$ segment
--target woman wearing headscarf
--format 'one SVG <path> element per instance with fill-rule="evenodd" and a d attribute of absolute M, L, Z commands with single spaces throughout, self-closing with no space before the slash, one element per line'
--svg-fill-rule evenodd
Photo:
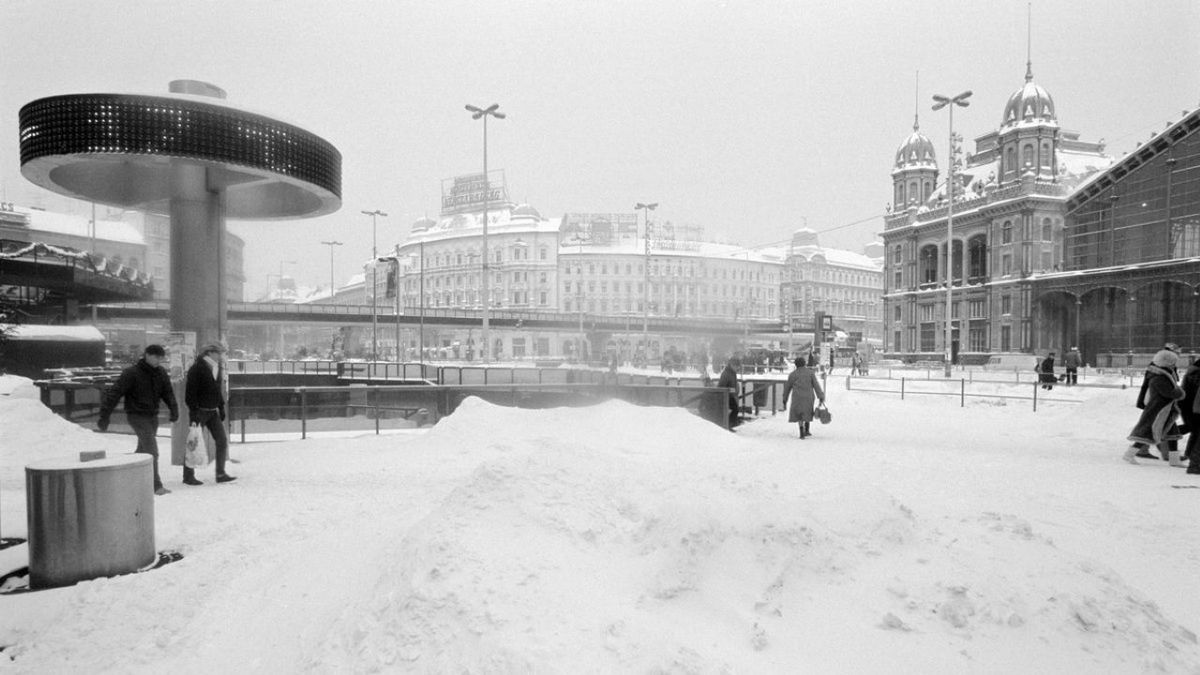
<path fill-rule="evenodd" d="M 1176 365 L 1179 357 L 1175 352 L 1165 349 L 1156 353 L 1146 371 L 1136 406 L 1143 410 L 1138 421 L 1128 437 L 1132 444 L 1124 454 L 1123 459 L 1132 464 L 1138 464 L 1136 457 L 1155 458 L 1148 450 L 1151 444 L 1156 445 L 1164 458 L 1170 458 L 1173 465 L 1179 465 L 1177 443 L 1180 436 L 1176 423 L 1178 415 L 1178 402 L 1184 398 L 1184 392 L 1177 383 Z"/>
<path fill-rule="evenodd" d="M 825 396 L 814 370 L 808 367 L 806 359 L 802 357 L 794 360 L 795 369 L 790 373 L 784 386 L 783 395 L 783 404 L 789 411 L 789 422 L 797 423 L 799 428 L 799 438 L 804 439 L 811 435 L 809 428 L 814 416 L 814 401 L 819 400 L 823 405 Z M 788 407 L 789 396 L 792 402 Z"/>

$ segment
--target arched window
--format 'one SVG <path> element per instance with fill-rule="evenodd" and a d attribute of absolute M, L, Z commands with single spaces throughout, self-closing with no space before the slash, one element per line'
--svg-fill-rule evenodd
<path fill-rule="evenodd" d="M 1033 151 L 1034 149 L 1032 144 L 1025 144 L 1023 147 L 1023 168 L 1029 168 L 1034 166 L 1033 155 Z"/>
<path fill-rule="evenodd" d="M 1017 170 L 1016 159 L 1016 153 L 1015 148 L 1009 147 L 1006 153 L 1005 164 L 1004 171 L 1011 174 Z"/>
<path fill-rule="evenodd" d="M 904 183 L 898 181 L 895 186 L 895 205 L 897 209 L 903 209 L 905 205 Z"/>
<path fill-rule="evenodd" d="M 986 235 L 978 235 L 968 240 L 968 282 L 982 281 L 987 275 L 987 244 Z"/>
<path fill-rule="evenodd" d="M 1041 166 L 1046 167 L 1050 167 L 1052 158 L 1051 145 L 1048 141 L 1042 142 L 1041 151 Z"/>
<path fill-rule="evenodd" d="M 893 262 L 896 264 L 900 264 L 902 261 L 902 245 L 896 245 L 893 250 Z"/>
<path fill-rule="evenodd" d="M 1048 217 L 1043 219 L 1042 224 L 1042 241 L 1052 241 L 1052 220 Z"/>
<path fill-rule="evenodd" d="M 919 258 L 920 272 L 920 279 L 923 284 L 936 283 L 938 278 L 938 246 L 931 244 L 922 247 Z"/>
<path fill-rule="evenodd" d="M 1012 221 L 1010 220 L 1005 220 L 1002 226 L 1002 243 L 1005 244 L 1012 243 L 1013 232 Z"/>
<path fill-rule="evenodd" d="M 910 200 L 916 202 L 919 198 L 919 191 L 918 182 L 914 181 L 909 183 L 908 194 Z"/>
<path fill-rule="evenodd" d="M 923 195 L 922 200 L 927 202 L 932 195 L 933 185 L 932 181 L 924 181 Z"/>

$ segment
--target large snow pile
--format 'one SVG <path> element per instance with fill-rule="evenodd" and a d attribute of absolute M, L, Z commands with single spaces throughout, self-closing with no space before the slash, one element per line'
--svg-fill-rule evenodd
<path fill-rule="evenodd" d="M 586 409 L 521 410 L 497 407 L 473 398 L 425 434 L 234 446 L 239 482 L 190 488 L 178 484 L 178 468 L 161 467 L 173 494 L 156 499 L 158 549 L 180 549 L 186 558 L 158 571 L 0 598 L 0 671 L 330 671 L 501 672 L 523 671 L 822 672 L 1200 672 L 1194 613 L 1200 582 L 1191 572 L 1200 556 L 1194 525 L 1200 492 L 1200 481 L 1164 464 L 1132 467 L 1118 461 L 1135 414 L 1131 391 L 1057 388 L 1052 397 L 1076 401 L 1038 405 L 997 398 L 912 398 L 844 390 L 831 379 L 834 424 L 815 427 L 816 437 L 801 442 L 783 416 L 761 418 L 732 435 L 683 411 L 610 402 Z M 0 395 L 0 424 L 43 430 L 23 432 L 21 447 L 5 443 L 0 478 L 5 537 L 24 527 L 19 463 L 93 439 L 130 449 L 130 437 L 98 436 Z"/>

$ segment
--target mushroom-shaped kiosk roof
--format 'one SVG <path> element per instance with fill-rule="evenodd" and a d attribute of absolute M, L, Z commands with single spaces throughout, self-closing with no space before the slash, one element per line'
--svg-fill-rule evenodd
<path fill-rule="evenodd" d="M 19 117 L 22 175 L 37 185 L 71 197 L 120 207 L 167 213 L 173 193 L 171 165 L 182 162 L 207 168 L 207 190 L 224 192 L 225 217 L 232 219 L 285 219 L 325 215 L 336 211 L 341 205 L 341 155 L 334 146 L 314 134 L 296 126 L 230 106 L 219 99 L 182 95 L 147 95 L 96 93 L 59 95 L 35 100 L 22 107 Z"/>

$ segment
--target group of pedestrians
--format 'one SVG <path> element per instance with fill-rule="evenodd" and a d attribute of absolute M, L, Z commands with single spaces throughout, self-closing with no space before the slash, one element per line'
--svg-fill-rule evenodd
<path fill-rule="evenodd" d="M 1078 348 L 1073 346 L 1063 359 L 1065 370 L 1064 375 L 1058 376 L 1055 372 L 1056 353 L 1052 351 L 1044 358 L 1035 363 L 1035 369 L 1042 389 L 1051 390 L 1056 383 L 1062 383 L 1068 386 L 1075 386 L 1078 382 L 1078 370 L 1083 361 Z"/>
<path fill-rule="evenodd" d="M 1200 360 L 1189 365 L 1181 380 L 1178 373 L 1180 358 L 1178 347 L 1170 343 L 1155 354 L 1145 373 L 1136 404 L 1143 411 L 1127 439 L 1133 443 L 1124 453 L 1123 459 L 1132 464 L 1138 464 L 1138 458 L 1164 460 L 1177 467 L 1187 466 L 1188 474 L 1200 474 L 1200 376 Z M 1185 433 L 1189 437 L 1183 455 L 1179 452 L 1178 443 Z M 1159 457 L 1150 452 L 1151 444 L 1157 448 Z"/>
<path fill-rule="evenodd" d="M 123 400 L 126 417 L 137 438 L 136 452 L 151 455 L 153 467 L 153 489 L 157 496 L 171 493 L 163 484 L 159 472 L 157 435 L 160 403 L 168 406 L 170 423 L 178 421 L 179 409 L 169 376 L 162 364 L 167 352 L 161 345 L 153 344 L 146 347 L 142 357 L 137 363 L 124 369 L 116 382 L 106 393 L 101 404 L 97 428 L 102 432 L 107 431 L 113 409 Z M 223 381 L 225 347 L 218 342 L 202 347 L 187 373 L 185 387 L 185 403 L 188 408 L 190 424 L 199 426 L 210 433 L 214 441 L 216 460 L 216 483 L 231 482 L 237 478 L 226 473 L 228 457 L 228 439 L 223 423 L 226 417 Z M 193 468 L 185 466 L 183 482 L 188 485 L 202 485 Z M 172 459 L 182 463 L 181 457 Z"/>

